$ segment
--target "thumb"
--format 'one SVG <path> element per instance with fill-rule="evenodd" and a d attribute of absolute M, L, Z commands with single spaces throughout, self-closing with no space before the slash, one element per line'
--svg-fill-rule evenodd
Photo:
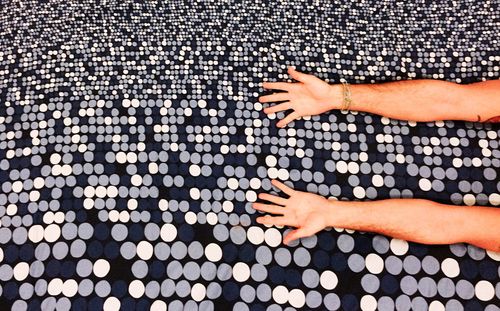
<path fill-rule="evenodd" d="M 296 70 L 295 67 L 291 66 L 292 67 L 288 67 L 288 74 L 294 79 L 301 82 L 305 83 L 310 82 L 316 78 L 315 76 L 303 73 Z"/>
<path fill-rule="evenodd" d="M 288 245 L 291 241 L 296 240 L 300 238 L 311 236 L 313 233 L 306 229 L 300 228 L 296 229 L 291 231 L 284 237 L 283 242 Z"/>

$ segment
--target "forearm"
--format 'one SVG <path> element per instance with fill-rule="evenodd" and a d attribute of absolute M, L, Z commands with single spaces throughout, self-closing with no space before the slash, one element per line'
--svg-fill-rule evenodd
<path fill-rule="evenodd" d="M 351 110 L 368 112 L 396 119 L 416 121 L 455 120 L 478 121 L 485 121 L 500 114 L 500 80 L 494 80 L 466 85 L 462 85 L 450 82 L 435 80 L 409 80 L 405 81 L 390 82 L 377 84 L 358 84 L 350 85 L 352 102 Z"/>
<path fill-rule="evenodd" d="M 415 199 L 390 199 L 385 200 L 366 202 L 353 201 L 349 202 L 343 201 L 331 201 L 332 207 L 328 220 L 331 226 L 356 230 L 379 233 L 401 239 L 427 244 L 448 244 L 462 242 L 473 244 L 480 247 L 500 252 L 500 209 L 488 207 L 472 206 L 457 206 L 441 204 L 427 200 Z"/>

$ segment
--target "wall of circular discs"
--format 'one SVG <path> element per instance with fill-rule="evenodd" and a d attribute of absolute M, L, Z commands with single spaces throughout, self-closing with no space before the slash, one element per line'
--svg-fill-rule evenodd
<path fill-rule="evenodd" d="M 274 126 L 283 113 L 268 119 L 257 99 L 264 91 L 259 84 L 263 81 L 290 81 L 285 69 L 291 65 L 335 84 L 343 78 L 352 84 L 428 78 L 466 83 L 499 78 L 499 1 L 342 1 L 83 1 L 3 1 L 0 22 L 0 310 L 305 310 L 498 310 L 500 295 L 500 254 L 464 244 L 426 246 L 375 234 L 331 228 L 286 246 L 281 239 L 291 228 L 269 227 L 256 223 L 257 212 L 250 206 L 260 192 L 275 191 L 269 182 L 274 177 L 297 189 L 346 200 L 368 200 L 405 197 L 424 198 L 457 205 L 500 205 L 499 125 L 462 122 L 415 123 L 392 120 L 364 113 L 334 111 L 290 124 L 282 130 Z"/>

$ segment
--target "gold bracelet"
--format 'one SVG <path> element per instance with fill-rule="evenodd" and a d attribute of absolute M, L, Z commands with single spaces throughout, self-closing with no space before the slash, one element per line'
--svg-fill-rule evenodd
<path fill-rule="evenodd" d="M 343 103 L 341 109 L 341 110 L 346 111 L 348 111 L 352 103 L 351 92 L 349 85 L 343 78 L 341 81 L 343 88 Z"/>

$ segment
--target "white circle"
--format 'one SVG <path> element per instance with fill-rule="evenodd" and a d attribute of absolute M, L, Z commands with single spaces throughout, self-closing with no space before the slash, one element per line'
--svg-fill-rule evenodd
<path fill-rule="evenodd" d="M 237 179 L 235 178 L 229 178 L 227 182 L 228 189 L 229 188 L 233 190 L 236 190 L 238 188 L 238 184 L 239 184 Z"/>
<path fill-rule="evenodd" d="M 323 272 L 320 277 L 320 283 L 325 289 L 330 290 L 334 289 L 337 286 L 338 282 L 338 278 L 334 272 L 329 270 L 327 270 Z"/>
<path fill-rule="evenodd" d="M 90 198 L 86 198 L 83 203 L 84 208 L 88 210 L 92 209 L 94 206 L 94 200 Z"/>
<path fill-rule="evenodd" d="M 233 211 L 234 206 L 232 202 L 230 201 L 224 201 L 222 205 L 223 210 L 228 213 Z"/>
<path fill-rule="evenodd" d="M 390 247 L 392 252 L 396 255 L 403 255 L 408 251 L 409 247 L 409 245 L 407 241 L 399 239 L 393 238 L 392 238 L 390 242 Z"/>
<path fill-rule="evenodd" d="M 372 184 L 377 187 L 379 187 L 383 186 L 384 182 L 383 177 L 380 175 L 373 175 L 372 178 Z"/>
<path fill-rule="evenodd" d="M 158 165 L 156 163 L 152 162 L 150 163 L 149 163 L 148 167 L 149 171 L 151 174 L 155 174 L 158 173 L 159 169 Z"/>
<path fill-rule="evenodd" d="M 131 296 L 135 298 L 139 298 L 143 295 L 145 291 L 145 287 L 143 283 L 139 280 L 134 280 L 130 283 L 129 288 L 129 292 Z"/>
<path fill-rule="evenodd" d="M 67 297 L 73 297 L 78 291 L 78 284 L 75 280 L 71 279 L 65 281 L 62 290 L 62 294 Z"/>
<path fill-rule="evenodd" d="M 159 206 L 160 210 L 165 211 L 168 209 L 169 204 L 167 200 L 163 199 L 162 198 L 159 202 Z"/>
<path fill-rule="evenodd" d="M 29 229 L 28 236 L 31 241 L 35 243 L 37 243 L 41 241 L 44 237 L 44 228 L 40 225 L 34 225 Z"/>
<path fill-rule="evenodd" d="M 357 174 L 359 171 L 359 165 L 355 162 L 349 162 L 347 166 L 348 166 L 348 171 L 352 174 Z"/>
<path fill-rule="evenodd" d="M 154 301 L 150 308 L 150 311 L 167 311 L 167 307 L 166 303 L 160 300 L 155 300 L 157 301 Z"/>
<path fill-rule="evenodd" d="M 62 290 L 63 285 L 63 281 L 61 279 L 57 278 L 55 278 L 50 281 L 47 288 L 47 292 L 51 295 L 53 295 L 55 296 L 60 294 Z"/>
<path fill-rule="evenodd" d="M 465 205 L 471 206 L 475 204 L 476 202 L 475 196 L 472 194 L 465 194 L 463 197 L 463 201 Z"/>
<path fill-rule="evenodd" d="M 161 229 L 161 233 L 160 234 L 162 239 L 167 242 L 173 241 L 176 238 L 177 230 L 175 226 L 171 224 L 164 224 Z"/>
<path fill-rule="evenodd" d="M 131 177 L 131 183 L 135 186 L 141 186 L 142 182 L 142 178 L 141 176 L 136 174 Z"/>
<path fill-rule="evenodd" d="M 126 162 L 127 161 L 127 157 L 125 153 L 121 151 L 117 153 L 115 157 L 117 162 L 122 164 Z"/>
<path fill-rule="evenodd" d="M 459 275 L 460 271 L 459 265 L 458 263 L 455 259 L 451 258 L 446 258 L 441 264 L 441 268 L 444 274 L 448 277 L 453 278 Z"/>
<path fill-rule="evenodd" d="M 105 277 L 108 273 L 110 269 L 110 265 L 108 261 L 104 259 L 99 259 L 94 263 L 93 270 L 94 274 L 98 277 Z"/>
<path fill-rule="evenodd" d="M 432 186 L 431 182 L 427 179 L 425 178 L 423 178 L 419 180 L 419 187 L 424 191 L 428 191 L 430 190 Z"/>
<path fill-rule="evenodd" d="M 272 167 L 276 166 L 277 162 L 277 161 L 276 157 L 272 155 L 268 155 L 265 160 L 265 161 L 268 166 Z"/>
<path fill-rule="evenodd" d="M 486 250 L 486 252 L 490 258 L 491 258 L 496 261 L 500 261 L 500 252 L 495 252 L 490 250 Z"/>
<path fill-rule="evenodd" d="M 236 281 L 241 282 L 245 282 L 250 276 L 250 269 L 247 264 L 246 264 L 242 262 L 239 262 L 235 264 L 233 268 L 233 276 Z"/>
<path fill-rule="evenodd" d="M 194 301 L 200 301 L 204 299 L 206 294 L 206 289 L 204 285 L 200 283 L 197 283 L 193 285 L 191 289 L 191 295 Z"/>
<path fill-rule="evenodd" d="M 252 244 L 256 245 L 260 245 L 264 240 L 264 232 L 262 228 L 255 226 L 251 226 L 247 231 L 247 238 Z"/>
<path fill-rule="evenodd" d="M 273 289 L 272 294 L 273 298 L 277 303 L 282 304 L 286 303 L 288 300 L 289 293 L 287 288 L 284 286 L 280 285 Z"/>
<path fill-rule="evenodd" d="M 58 223 L 62 223 L 65 219 L 65 214 L 62 212 L 56 212 L 54 215 L 54 222 Z"/>
<path fill-rule="evenodd" d="M 218 218 L 216 214 L 212 212 L 210 212 L 206 214 L 206 219 L 207 223 L 211 225 L 215 225 L 218 221 Z"/>
<path fill-rule="evenodd" d="M 135 163 L 137 160 L 137 154 L 133 152 L 128 152 L 126 155 L 126 157 L 127 161 L 131 163 Z"/>
<path fill-rule="evenodd" d="M 21 281 L 25 279 L 28 276 L 29 272 L 29 264 L 25 262 L 20 262 L 15 266 L 13 270 L 14 278 L 19 281 Z"/>
<path fill-rule="evenodd" d="M 106 311 L 117 311 L 120 309 L 121 305 L 121 303 L 119 299 L 115 297 L 108 297 L 105 301 L 103 306 L 103 310 Z"/>
<path fill-rule="evenodd" d="M 250 190 L 246 192 L 245 196 L 247 201 L 249 202 L 253 202 L 257 201 L 257 195 L 255 191 Z"/>
<path fill-rule="evenodd" d="M 296 308 L 300 308 L 303 307 L 306 301 L 306 298 L 304 293 L 299 289 L 292 289 L 289 293 L 289 298 L 288 300 L 291 305 Z"/>
<path fill-rule="evenodd" d="M 200 199 L 201 195 L 201 193 L 199 189 L 197 188 L 191 188 L 190 191 L 190 196 L 193 200 L 197 200 Z"/>
<path fill-rule="evenodd" d="M 289 173 L 285 168 L 284 170 L 283 168 L 278 170 L 278 178 L 282 180 L 287 180 L 289 177 Z"/>
<path fill-rule="evenodd" d="M 108 214 L 108 219 L 113 222 L 117 222 L 119 219 L 119 215 L 120 215 L 118 211 L 116 210 L 111 210 Z"/>
<path fill-rule="evenodd" d="M 12 191 L 17 192 L 15 193 L 20 193 L 18 192 L 22 191 L 23 187 L 23 183 L 20 181 L 14 181 L 16 182 L 12 183 Z"/>
<path fill-rule="evenodd" d="M 260 179 L 253 177 L 250 181 L 250 187 L 253 189 L 259 189 L 261 187 L 261 183 Z"/>
<path fill-rule="evenodd" d="M 336 164 L 336 168 L 337 172 L 342 173 L 346 173 L 348 170 L 348 166 L 346 162 L 342 161 L 338 161 Z"/>
<path fill-rule="evenodd" d="M 48 225 L 45 229 L 44 236 L 46 241 L 50 242 L 54 242 L 55 241 L 60 237 L 61 231 L 60 227 L 56 224 L 50 224 L 52 225 Z"/>
<path fill-rule="evenodd" d="M 201 108 L 205 108 L 207 106 L 207 102 L 204 100 L 202 99 L 198 101 L 198 106 Z"/>
<path fill-rule="evenodd" d="M 209 243 L 205 248 L 205 255 L 207 258 L 208 259 L 213 262 L 219 261 L 222 257 L 222 250 L 219 245 L 218 245 L 214 243 Z"/>
<path fill-rule="evenodd" d="M 135 210 L 138 206 L 138 201 L 135 199 L 129 199 L 127 203 L 128 209 L 133 210 Z"/>
<path fill-rule="evenodd" d="M 500 194 L 496 193 L 492 193 L 491 195 L 490 193 L 489 200 L 490 204 L 495 205 L 493 206 L 497 206 L 500 205 Z"/>
<path fill-rule="evenodd" d="M 150 259 L 152 257 L 153 253 L 153 248 L 152 244 L 146 241 L 142 241 L 138 243 L 137 248 L 137 254 L 141 259 L 146 260 Z"/>
<path fill-rule="evenodd" d="M 50 156 L 50 162 L 53 164 L 58 164 L 61 160 L 62 159 L 60 155 L 61 154 L 55 153 Z"/>
<path fill-rule="evenodd" d="M 369 295 L 365 295 L 361 298 L 360 303 L 361 310 L 366 311 L 372 311 L 376 310 L 377 306 L 377 301 L 373 296 Z"/>
<path fill-rule="evenodd" d="M 488 301 L 492 299 L 494 297 L 495 293 L 495 289 L 491 283 L 485 280 L 481 280 L 476 284 L 475 289 L 475 294 L 478 298 L 479 299 L 483 301 Z"/>
<path fill-rule="evenodd" d="M 359 186 L 357 186 L 353 189 L 353 193 L 355 197 L 359 199 L 363 199 L 364 198 L 366 194 L 365 189 Z"/>
<path fill-rule="evenodd" d="M 186 223 L 191 224 L 191 225 L 196 223 L 197 221 L 197 217 L 195 213 L 191 211 L 190 211 L 185 214 L 185 219 Z"/>
<path fill-rule="evenodd" d="M 275 228 L 270 228 L 265 231 L 265 240 L 268 245 L 274 247 L 278 246 L 281 242 L 282 238 L 280 231 Z"/>
<path fill-rule="evenodd" d="M 17 206 L 14 204 L 9 204 L 7 207 L 6 211 L 7 215 L 12 216 L 16 214 L 17 212 Z M 52 220 L 53 213 L 49 211 L 48 213 L 47 211 L 43 217 L 44 222 L 46 223 L 50 223 L 54 222 Z"/>
<path fill-rule="evenodd" d="M 440 301 L 434 300 L 436 301 L 432 301 L 429 305 L 428 311 L 445 311 L 445 307 Z"/>
<path fill-rule="evenodd" d="M 198 165 L 194 164 L 190 166 L 189 171 L 192 176 L 199 176 L 201 173 L 201 169 Z"/>
<path fill-rule="evenodd" d="M 125 211 L 121 211 L 119 216 L 119 220 L 122 222 L 128 222 L 130 218 L 130 214 L 127 211 L 123 210 Z"/>
<path fill-rule="evenodd" d="M 374 253 L 371 253 L 366 256 L 365 263 L 366 267 L 369 272 L 374 274 L 378 274 L 382 271 L 384 266 L 384 262 L 382 258 L 378 255 Z"/>

